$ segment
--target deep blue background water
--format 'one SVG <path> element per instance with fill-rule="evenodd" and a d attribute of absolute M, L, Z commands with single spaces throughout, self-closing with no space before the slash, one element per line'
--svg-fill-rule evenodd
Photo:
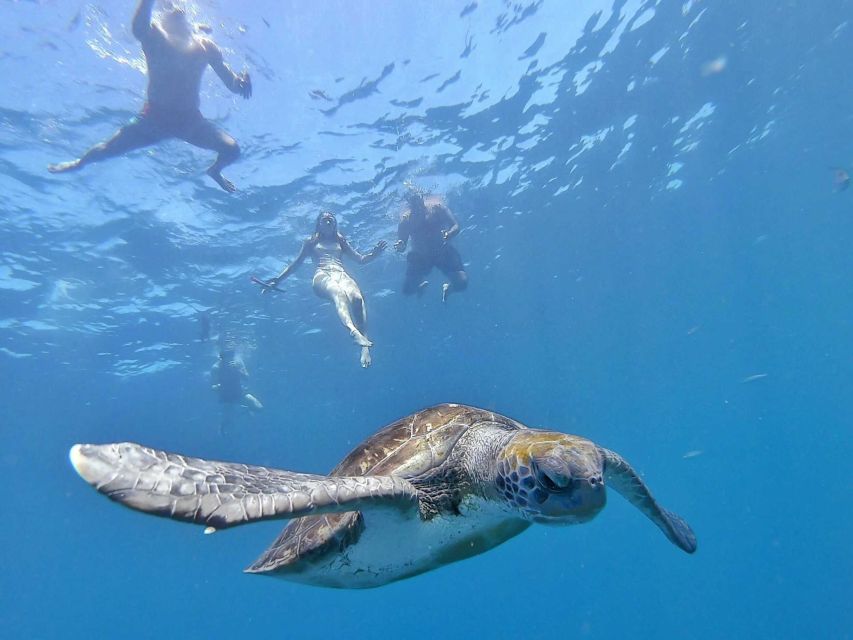
<path fill-rule="evenodd" d="M 239 139 L 245 155 L 228 173 L 242 190 L 228 197 L 202 177 L 209 155 L 175 141 L 65 177 L 46 174 L 46 163 L 73 157 L 111 132 L 139 109 L 145 92 L 140 50 L 128 32 L 133 3 L 5 2 L 0 30 L 0 185 L 4 194 L 0 228 L 0 475 L 4 480 L 0 614 L 3 637 L 427 637 L 464 635 L 614 638 L 848 638 L 853 630 L 850 460 L 853 192 L 833 192 L 830 167 L 851 163 L 850 2 L 652 2 L 294 2 L 210 0 L 197 6 L 233 65 L 253 72 L 256 96 L 248 103 L 228 95 L 211 74 L 205 79 L 202 109 Z M 351 592 L 317 589 L 240 573 L 278 533 L 278 523 L 264 523 L 204 537 L 198 528 L 143 516 L 108 503 L 77 478 L 66 459 L 71 443 L 130 440 L 195 455 L 322 473 L 373 430 L 415 409 L 445 400 L 495 409 L 527 423 L 585 435 L 621 453 L 641 471 L 661 502 L 691 522 L 701 545 L 694 557 L 680 552 L 616 494 L 595 522 L 575 528 L 534 528 L 490 553 L 380 590 Z M 365 373 L 329 305 L 312 296 L 309 265 L 286 284 L 287 295 L 261 298 L 247 279 L 273 273 L 294 255 L 320 207 L 332 207 L 353 243 L 365 249 L 379 238 L 393 240 L 404 180 L 445 192 L 464 229 L 455 242 L 469 266 L 471 290 L 440 306 L 437 277 L 424 299 L 403 299 L 397 292 L 405 263 L 395 254 L 353 271 L 367 297 L 375 365 Z M 215 358 L 214 345 L 198 341 L 198 309 L 210 309 L 215 330 L 239 338 L 264 412 L 219 435 L 219 409 L 205 376 Z"/>

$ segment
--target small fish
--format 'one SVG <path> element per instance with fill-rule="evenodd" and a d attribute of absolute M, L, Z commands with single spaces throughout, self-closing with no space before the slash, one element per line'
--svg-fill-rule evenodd
<path fill-rule="evenodd" d="M 313 99 L 322 99 L 326 101 L 333 102 L 333 99 L 326 94 L 323 90 L 319 89 L 315 89 L 309 92 L 309 96 Z"/>
<path fill-rule="evenodd" d="M 837 192 L 843 191 L 847 189 L 850 183 L 850 177 L 847 171 L 842 168 L 834 167 L 836 168 L 832 168 L 833 172 L 833 182 L 834 190 Z"/>
<path fill-rule="evenodd" d="M 261 19 L 266 26 L 267 28 L 271 28 L 271 26 L 268 20 L 267 19 L 262 17 Z"/>
<path fill-rule="evenodd" d="M 203 532 L 205 535 L 209 535 L 214 533 L 217 531 L 216 528 L 212 526 L 209 526 L 205 528 Z"/>
<path fill-rule="evenodd" d="M 746 383 L 754 381 L 765 378 L 769 375 L 766 373 L 760 373 L 752 375 L 746 377 L 741 380 L 741 383 Z"/>
<path fill-rule="evenodd" d="M 79 25 L 81 21 L 83 11 L 81 8 L 73 17 L 69 22 L 67 26 L 67 31 L 71 32 L 75 30 Z"/>
<path fill-rule="evenodd" d="M 687 452 L 681 457 L 684 459 L 689 459 L 697 457 L 703 453 L 703 451 L 701 450 L 692 450 Z"/>
<path fill-rule="evenodd" d="M 459 15 L 460 18 L 464 17 L 469 14 L 476 10 L 478 5 L 477 1 L 475 1 L 470 3 L 464 7 Z"/>

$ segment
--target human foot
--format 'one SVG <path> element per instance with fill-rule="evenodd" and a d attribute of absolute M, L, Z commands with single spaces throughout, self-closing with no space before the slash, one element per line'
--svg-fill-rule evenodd
<path fill-rule="evenodd" d="M 444 283 L 442 289 L 442 302 L 446 302 L 451 286 L 449 283 Z"/>
<path fill-rule="evenodd" d="M 48 171 L 52 173 L 60 173 L 78 170 L 82 167 L 80 158 L 75 160 L 52 164 L 48 164 Z"/>
<path fill-rule="evenodd" d="M 369 348 L 365 346 L 366 347 L 362 347 L 360 360 L 362 368 L 367 368 L 371 365 L 372 361 L 370 353 Z"/>
<path fill-rule="evenodd" d="M 234 193 L 237 189 L 235 185 L 221 174 L 219 171 L 211 167 L 211 168 L 207 170 L 207 174 L 224 190 L 229 193 Z"/>
<path fill-rule="evenodd" d="M 366 348 L 373 346 L 373 343 L 365 336 L 357 330 L 353 329 L 350 333 L 351 336 L 359 346 Z"/>

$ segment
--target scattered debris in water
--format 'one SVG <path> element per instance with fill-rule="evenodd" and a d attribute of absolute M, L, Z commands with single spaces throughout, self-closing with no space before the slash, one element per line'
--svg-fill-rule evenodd
<path fill-rule="evenodd" d="M 835 167 L 833 169 L 833 186 L 835 191 L 838 192 L 846 190 L 850 183 L 850 177 L 847 171 L 842 168 Z"/>
<path fill-rule="evenodd" d="M 701 68 L 701 75 L 705 77 L 718 74 L 724 71 L 727 65 L 727 58 L 724 56 L 720 56 L 703 64 Z"/>

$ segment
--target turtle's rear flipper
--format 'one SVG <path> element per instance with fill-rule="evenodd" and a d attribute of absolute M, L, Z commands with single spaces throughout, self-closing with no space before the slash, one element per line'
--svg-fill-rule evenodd
<path fill-rule="evenodd" d="M 669 540 L 688 553 L 694 553 L 697 547 L 696 537 L 687 523 L 679 516 L 661 507 L 653 497 L 648 488 L 629 463 L 616 453 L 604 448 L 599 448 L 605 459 L 605 483 L 613 488 L 654 522 L 665 534 Z"/>
<path fill-rule="evenodd" d="M 417 492 L 409 482 L 401 478 L 386 476 L 334 477 L 297 473 L 247 465 L 203 460 L 151 449 L 132 443 L 99 445 L 76 445 L 70 449 L 70 460 L 77 473 L 104 495 L 129 507 L 151 514 L 213 527 L 219 529 L 264 519 L 288 519 L 307 515 L 386 508 L 405 513 L 417 509 Z"/>

